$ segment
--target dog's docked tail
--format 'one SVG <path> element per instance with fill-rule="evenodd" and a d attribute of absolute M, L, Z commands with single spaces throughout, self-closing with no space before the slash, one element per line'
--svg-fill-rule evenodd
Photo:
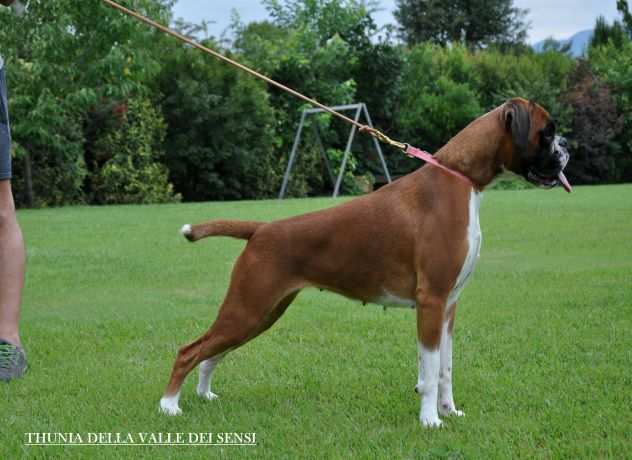
<path fill-rule="evenodd" d="M 215 220 L 193 225 L 187 224 L 182 227 L 181 232 L 186 239 L 192 242 L 211 236 L 225 236 L 242 239 L 250 239 L 257 229 L 264 224 L 264 222 L 232 220 Z"/>

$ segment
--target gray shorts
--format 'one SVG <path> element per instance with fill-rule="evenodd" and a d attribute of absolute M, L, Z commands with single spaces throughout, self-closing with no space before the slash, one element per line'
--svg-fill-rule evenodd
<path fill-rule="evenodd" d="M 9 119 L 6 81 L 4 67 L 0 71 L 0 180 L 6 180 L 11 179 L 12 175 L 10 150 L 11 142 Z"/>

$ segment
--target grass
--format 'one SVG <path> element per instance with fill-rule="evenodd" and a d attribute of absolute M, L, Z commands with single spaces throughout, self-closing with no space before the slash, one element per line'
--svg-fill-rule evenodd
<path fill-rule="evenodd" d="M 447 420 L 444 430 L 423 430 L 418 423 L 419 399 L 413 391 L 417 372 L 414 312 L 367 306 L 327 293 L 305 290 L 272 330 L 235 352 L 219 366 L 213 385 L 221 400 L 206 403 L 195 396 L 195 374 L 185 382 L 181 404 L 184 416 L 170 419 L 157 413 L 158 403 L 178 347 L 196 337 L 210 325 L 221 302 L 233 261 L 244 245 L 239 241 L 215 238 L 191 246 L 176 233 L 181 224 L 215 217 L 271 220 L 337 204 L 331 199 L 58 209 L 19 212 L 28 248 L 28 277 L 24 293 L 22 332 L 31 367 L 24 379 L 0 386 L 0 458 L 353 458 L 620 458 L 632 456 L 632 186 L 577 188 L 570 197 L 560 190 L 488 192 L 482 205 L 483 248 L 479 265 L 461 298 L 455 333 L 455 400 L 467 417 Z M 25 447 L 25 433 L 31 432 L 257 432 L 257 447 Z"/>

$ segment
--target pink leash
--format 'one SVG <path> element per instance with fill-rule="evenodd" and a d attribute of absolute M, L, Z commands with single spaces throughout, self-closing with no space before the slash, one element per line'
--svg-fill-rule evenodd
<path fill-rule="evenodd" d="M 476 188 L 474 183 L 466 176 L 458 171 L 451 169 L 437 161 L 434 156 L 427 152 L 416 148 L 406 144 L 405 153 L 411 157 L 415 157 L 433 165 L 458 178 L 464 181 L 469 185 L 474 188 Z"/>

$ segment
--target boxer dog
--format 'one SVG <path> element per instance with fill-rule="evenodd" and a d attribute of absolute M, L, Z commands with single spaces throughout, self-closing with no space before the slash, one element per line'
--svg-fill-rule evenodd
<path fill-rule="evenodd" d="M 455 406 L 452 387 L 452 341 L 457 299 L 477 260 L 481 243 L 479 212 L 482 190 L 504 171 L 510 171 L 541 187 L 553 187 L 560 182 L 569 193 L 571 189 L 562 172 L 569 159 L 565 140 L 555 134 L 555 126 L 547 112 L 537 104 L 516 97 L 474 121 L 436 153 L 435 158 L 442 164 L 466 176 L 469 182 L 429 164 L 374 192 L 332 208 L 269 223 L 249 221 L 217 220 L 181 228 L 188 241 L 219 235 L 249 240 L 234 267 L 228 291 L 214 323 L 204 335 L 179 350 L 170 379 L 160 403 L 160 410 L 169 415 L 182 414 L 178 404 L 181 386 L 187 374 L 199 364 L 198 395 L 209 400 L 217 398 L 210 388 L 211 376 L 219 361 L 230 351 L 257 337 L 277 321 L 303 288 L 311 286 L 332 291 L 362 302 L 416 308 L 419 369 L 416 390 L 421 398 L 420 421 L 426 427 L 439 427 L 443 423 L 438 416 L 463 415 Z"/>

